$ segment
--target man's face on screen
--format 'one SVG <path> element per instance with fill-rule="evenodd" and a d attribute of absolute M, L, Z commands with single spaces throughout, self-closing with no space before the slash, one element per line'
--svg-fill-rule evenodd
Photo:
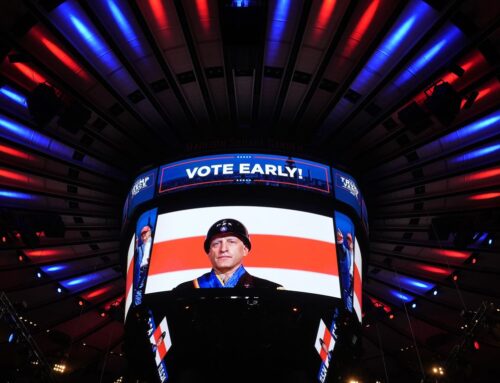
<path fill-rule="evenodd" d="M 242 264 L 243 257 L 247 255 L 249 251 L 245 245 L 238 237 L 230 235 L 222 235 L 220 236 L 216 236 L 211 242 L 208 256 L 212 264 L 212 267 L 217 271 L 224 273 L 236 270 Z"/>

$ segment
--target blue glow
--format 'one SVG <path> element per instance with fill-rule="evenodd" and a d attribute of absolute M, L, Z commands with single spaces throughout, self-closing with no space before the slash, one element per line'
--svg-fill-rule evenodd
<path fill-rule="evenodd" d="M 248 7 L 249 5 L 249 0 L 233 0 L 232 3 L 232 7 L 239 7 L 237 8 Z"/>
<path fill-rule="evenodd" d="M 12 343 L 14 341 L 15 337 L 15 332 L 11 332 L 9 335 L 8 339 L 8 343 Z"/>
<path fill-rule="evenodd" d="M 419 71 L 425 67 L 443 48 L 447 43 L 447 39 L 444 39 L 435 45 L 428 51 L 426 52 L 415 61 L 394 80 L 394 84 L 400 87 L 409 80 L 417 75 Z"/>
<path fill-rule="evenodd" d="M 4 131 L 24 139 L 29 139 L 32 135 L 32 129 L 25 127 L 25 126 L 5 117 L 0 116 L 0 128 L 4 128 Z M 1 129 L 0 132 L 1 134 Z"/>
<path fill-rule="evenodd" d="M 36 199 L 36 197 L 32 195 L 25 193 L 12 191 L 8 190 L 4 190 L 0 189 L 0 198 L 18 199 L 23 200 L 32 200 Z"/>
<path fill-rule="evenodd" d="M 138 37 L 128 19 L 124 14 L 120 8 L 115 2 L 114 0 L 108 0 L 107 3 L 112 15 L 123 35 L 125 39 L 129 42 L 138 40 Z M 130 45 L 138 54 L 142 54 L 143 52 L 141 45 Z"/>
<path fill-rule="evenodd" d="M 411 296 L 398 291 L 391 290 L 391 294 L 397 298 L 405 302 L 409 302 L 413 300 L 413 297 Z"/>
<path fill-rule="evenodd" d="M 48 274 L 57 272 L 63 270 L 67 268 L 67 265 L 53 265 L 51 266 L 42 266 L 41 269 L 43 272 Z"/>
<path fill-rule="evenodd" d="M 27 102 L 25 97 L 17 92 L 11 88 L 7 86 L 4 86 L 0 88 L 0 94 L 1 94 L 20 105 L 26 108 L 27 106 Z"/>
<path fill-rule="evenodd" d="M 405 40 L 406 36 L 415 23 L 417 15 L 414 15 L 407 20 L 400 26 L 390 35 L 384 41 L 381 45 L 379 49 L 389 55 L 391 53 L 399 47 Z"/>
<path fill-rule="evenodd" d="M 291 0 L 277 0 L 276 3 L 270 28 L 269 40 L 276 42 L 281 41 L 284 33 L 290 9 L 291 4 Z M 272 64 L 274 59 L 278 54 L 277 50 L 274 45 L 269 45 L 268 48 L 269 63 Z"/>
<path fill-rule="evenodd" d="M 92 49 L 96 52 L 109 50 L 105 44 L 82 22 L 74 15 L 70 15 L 70 19 L 76 29 L 83 38 Z"/>
<path fill-rule="evenodd" d="M 429 28 L 426 24 L 430 21 L 430 17 L 436 14 L 432 7 L 427 4 L 423 1 L 413 1 L 405 10 L 389 33 L 378 47 L 375 53 L 372 55 L 351 86 L 351 88 L 362 93 L 366 93 L 366 90 L 372 86 L 371 82 L 377 79 L 373 72 L 381 73 L 386 65 L 389 60 L 404 53 L 403 51 L 397 52 L 402 48 L 409 47 L 416 38 L 415 34 L 418 28 Z"/>
<path fill-rule="evenodd" d="M 485 234 L 484 232 L 481 236 L 476 242 L 482 242 L 487 238 L 488 234 L 487 231 Z"/>
<path fill-rule="evenodd" d="M 425 290 L 425 291 L 429 290 L 434 287 L 434 284 L 429 283 L 412 278 L 404 276 L 400 276 L 402 277 L 399 277 L 399 282 L 400 282 L 404 285 L 406 285 L 409 289 L 412 287 L 416 288 L 420 290 Z"/>
<path fill-rule="evenodd" d="M 85 283 L 89 282 L 97 278 L 98 277 L 94 274 L 90 274 L 83 276 L 65 281 L 61 282 L 61 283 L 64 287 L 70 289 L 68 288 L 72 287 Z"/>
<path fill-rule="evenodd" d="M 452 163 L 465 162 L 481 157 L 494 153 L 499 150 L 500 150 L 500 144 L 494 144 L 489 146 L 474 150 L 465 154 L 457 156 L 451 160 Z"/>
<path fill-rule="evenodd" d="M 491 127 L 496 129 L 500 128 L 500 111 L 497 111 L 464 127 L 461 128 L 443 137 L 442 140 L 445 143 L 452 143 L 455 141 L 460 140 L 483 130 Z"/>
<path fill-rule="evenodd" d="M 72 41 L 74 45 L 80 45 L 85 46 L 90 49 L 93 54 L 93 58 L 97 60 L 109 70 L 114 70 L 121 65 L 120 64 L 109 47 L 96 31 L 94 31 L 89 21 L 86 20 L 85 14 L 81 11 L 77 5 L 70 1 L 66 1 L 60 5 L 52 12 L 59 20 L 60 26 L 68 32 L 76 32 L 77 36 L 69 34 L 68 38 L 75 37 Z M 67 30 L 69 26 L 72 30 Z M 69 24 L 67 23 L 69 19 Z"/>

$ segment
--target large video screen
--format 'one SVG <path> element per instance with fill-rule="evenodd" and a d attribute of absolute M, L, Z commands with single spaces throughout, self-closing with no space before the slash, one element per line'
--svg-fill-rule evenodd
<path fill-rule="evenodd" d="M 282 289 L 323 295 L 337 298 L 341 297 L 336 252 L 334 226 L 332 217 L 295 210 L 260 206 L 217 206 L 171 212 L 158 215 L 152 238 L 154 237 L 144 294 L 175 290 L 205 288 L 247 287 Z M 140 276 L 133 279 L 141 280 Z"/>

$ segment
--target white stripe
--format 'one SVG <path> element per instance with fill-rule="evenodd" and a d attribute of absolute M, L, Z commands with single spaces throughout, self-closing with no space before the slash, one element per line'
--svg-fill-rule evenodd
<path fill-rule="evenodd" d="M 134 234 L 130 243 L 127 255 L 127 273 L 126 275 L 128 279 L 128 272 L 130 268 L 131 266 L 132 268 L 132 261 L 134 253 L 135 234 Z M 132 275 L 132 280 L 129 288 L 126 294 L 125 309 L 125 319 L 127 315 L 127 314 L 132 302 L 132 295 L 131 293 L 133 289 L 132 290 L 133 282 L 133 277 Z"/>
<path fill-rule="evenodd" d="M 130 287 L 126 293 L 125 310 L 125 318 L 123 319 L 126 319 L 127 314 L 130 307 L 132 303 L 132 291 L 133 289 L 131 284 Z"/>
<path fill-rule="evenodd" d="M 362 278 L 362 256 L 358 241 L 357 240 L 355 237 L 355 263 L 358 269 L 360 275 Z"/>
<path fill-rule="evenodd" d="M 326 326 L 322 319 L 320 319 L 319 327 L 318 330 L 316 338 L 315 347 L 319 355 L 320 354 L 321 354 L 322 349 L 320 341 L 322 338 L 325 332 L 326 328 Z"/>
<path fill-rule="evenodd" d="M 338 276 L 314 272 L 284 269 L 248 267 L 247 269 L 250 274 L 262 278 L 281 284 L 286 290 L 317 294 L 340 298 L 340 289 Z M 152 275 L 148 277 L 146 288 L 146 294 L 171 290 L 181 283 L 192 280 L 209 271 L 206 267 L 205 269 L 193 269 Z"/>
<path fill-rule="evenodd" d="M 362 320 L 362 315 L 360 303 L 356 294 L 354 294 L 353 305 L 355 311 L 357 315 L 360 322 L 361 324 Z"/>
<path fill-rule="evenodd" d="M 165 337 L 163 341 L 165 344 L 166 352 L 168 353 L 172 345 L 171 339 L 168 326 L 166 317 L 164 317 L 159 326 L 161 330 L 162 333 L 165 332 Z"/>
<path fill-rule="evenodd" d="M 331 243 L 335 243 L 333 221 L 331 217 L 300 211 L 276 208 L 251 206 L 220 206 L 185 210 L 159 215 L 154 236 L 154 243 L 196 236 L 205 236 L 212 224 L 221 219 L 228 218 L 237 219 L 245 225 L 250 235 L 257 234 L 278 235 L 313 239 Z"/>
<path fill-rule="evenodd" d="M 355 264 L 358 270 L 359 275 L 362 282 L 362 257 L 360 248 L 357 239 L 355 239 Z M 354 309 L 357 315 L 360 322 L 362 321 L 362 315 L 360 302 L 356 294 L 354 292 L 354 298 L 353 303 Z"/>

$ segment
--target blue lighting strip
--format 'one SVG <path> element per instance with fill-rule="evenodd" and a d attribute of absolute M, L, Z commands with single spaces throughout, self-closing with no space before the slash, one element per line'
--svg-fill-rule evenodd
<path fill-rule="evenodd" d="M 405 289 L 417 293 L 425 293 L 434 288 L 435 284 L 427 282 L 422 281 L 417 279 L 405 276 L 397 276 L 397 282 Z"/>
<path fill-rule="evenodd" d="M 58 264 L 60 265 L 42 266 L 40 269 L 46 274 L 51 275 L 56 274 L 60 271 L 65 270 L 69 267 L 68 266 L 64 264 Z"/>
<path fill-rule="evenodd" d="M 479 158 L 485 157 L 493 154 L 500 151 L 500 143 L 496 143 L 491 145 L 462 154 L 451 159 L 451 162 L 454 163 L 467 162 Z"/>
<path fill-rule="evenodd" d="M 24 96 L 13 89 L 7 86 L 2 86 L 4 87 L 0 87 L 0 94 L 5 97 L 21 106 L 25 108 L 27 108 L 27 101 L 25 97 Z"/>
<path fill-rule="evenodd" d="M 399 87 L 403 87 L 403 84 L 415 77 L 417 77 L 421 71 L 434 61 L 435 65 L 441 62 L 446 62 L 451 52 L 458 50 L 464 39 L 463 33 L 454 25 L 450 25 L 444 29 L 424 51 L 424 52 L 411 63 L 408 66 L 395 80 L 394 84 Z"/>
<path fill-rule="evenodd" d="M 25 200 L 35 200 L 39 197 L 26 193 L 8 190 L 2 189 L 0 189 L 0 199 L 2 198 L 6 199 Z"/>
<path fill-rule="evenodd" d="M 140 44 L 136 43 L 134 44 L 130 44 L 132 42 L 138 42 L 139 38 L 132 25 L 128 20 L 133 18 L 126 17 L 122 8 L 118 5 L 116 0 L 107 0 L 107 6 L 111 14 L 122 34 L 125 40 L 128 42 L 130 47 L 134 50 L 137 55 L 143 56 L 144 52 Z"/>
<path fill-rule="evenodd" d="M 269 33 L 268 40 L 276 43 L 282 40 L 285 29 L 291 6 L 291 0 L 276 0 Z M 267 50 L 268 48 L 268 61 L 272 64 L 278 52 L 275 44 L 269 44 Z"/>
<path fill-rule="evenodd" d="M 493 113 L 466 126 L 459 129 L 454 132 L 447 135 L 442 138 L 442 142 L 446 144 L 452 143 L 456 141 L 460 141 L 474 134 L 481 132 L 482 136 L 486 133 L 485 130 L 490 130 L 493 132 L 491 133 L 500 131 L 500 110 Z"/>
<path fill-rule="evenodd" d="M 78 47 L 80 45 L 88 48 L 92 54 L 92 58 L 103 65 L 109 71 L 114 70 L 121 66 L 120 62 L 112 52 L 110 48 L 92 25 L 90 21 L 81 8 L 72 0 L 68 0 L 60 5 L 52 11 L 51 16 L 56 17 L 56 24 L 63 27 L 66 33 L 66 37 L 70 39 L 74 45 Z"/>
<path fill-rule="evenodd" d="M 406 303 L 410 302 L 414 300 L 414 297 L 408 294 L 403 293 L 399 291 L 394 290 L 390 290 L 391 295 L 399 299 L 400 300 L 404 303 Z"/>
<path fill-rule="evenodd" d="M 379 46 L 355 80 L 351 86 L 354 90 L 365 89 L 369 86 L 373 86 L 372 82 L 378 80 L 374 72 L 381 72 L 388 69 L 389 60 L 397 57 L 403 54 L 410 47 L 417 37 L 416 34 L 429 28 L 429 21 L 434 18 L 437 13 L 433 8 L 423 1 L 417 0 L 409 4 L 384 40 Z"/>
<path fill-rule="evenodd" d="M 71 160 L 75 150 L 46 136 L 13 120 L 1 115 L 0 116 L 0 136 L 23 145 L 42 151 L 46 153 Z"/>
<path fill-rule="evenodd" d="M 83 290 L 91 287 L 99 283 L 105 282 L 117 275 L 112 269 L 106 269 L 97 272 L 88 274 L 74 278 L 68 279 L 60 282 L 61 285 L 66 289 L 71 292 L 75 292 Z"/>

